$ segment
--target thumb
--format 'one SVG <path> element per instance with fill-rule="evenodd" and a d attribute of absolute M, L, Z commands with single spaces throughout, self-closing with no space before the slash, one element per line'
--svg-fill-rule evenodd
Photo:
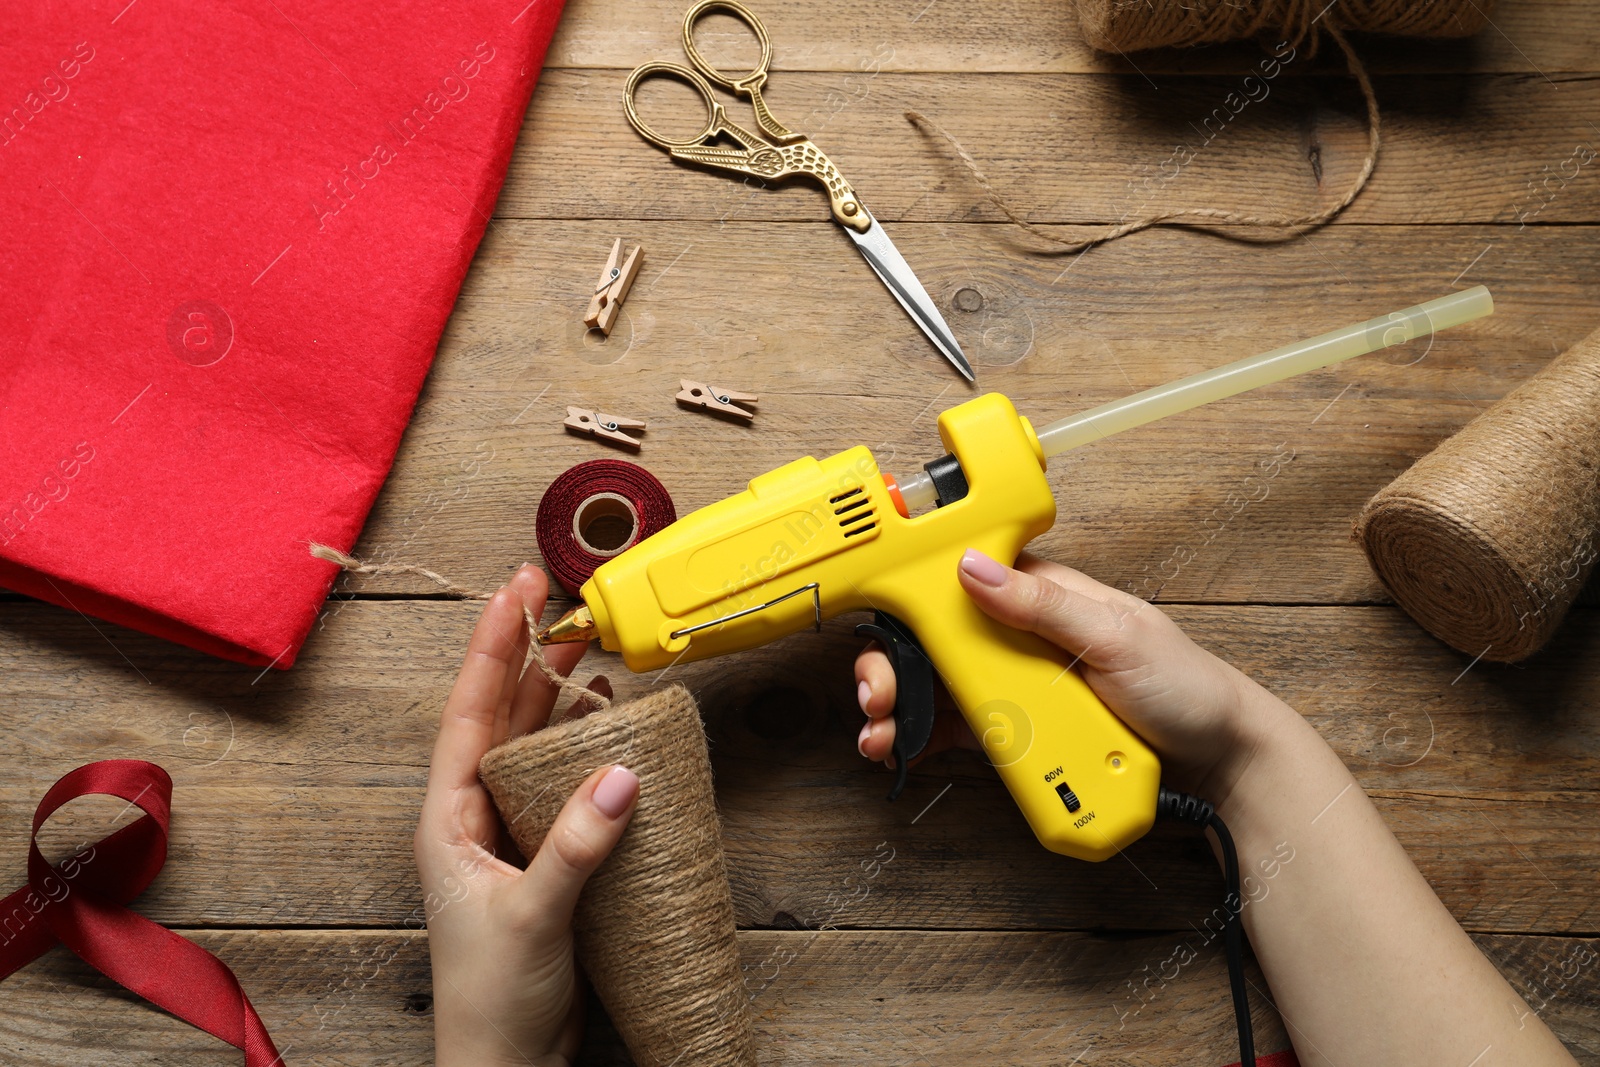
<path fill-rule="evenodd" d="M 539 849 L 519 879 L 521 901 L 531 927 L 564 929 L 570 925 L 577 899 L 588 878 L 611 853 L 631 819 L 639 791 L 639 777 L 621 764 L 599 769 L 581 784 L 556 818 Z"/>
<path fill-rule="evenodd" d="M 1128 596 L 1125 604 L 1116 590 L 1105 589 L 1109 599 L 1101 599 L 1067 587 L 1047 577 L 1008 567 L 974 549 L 968 549 L 960 561 L 959 578 L 962 586 L 984 612 L 1002 624 L 1037 634 L 1081 659 L 1085 665 L 1113 671 L 1127 666 L 1132 651 L 1128 621 L 1150 605 Z"/>

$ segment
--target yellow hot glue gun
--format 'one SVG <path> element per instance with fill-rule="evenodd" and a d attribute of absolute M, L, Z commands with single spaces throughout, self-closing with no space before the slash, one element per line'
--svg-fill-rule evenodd
<path fill-rule="evenodd" d="M 1418 338 L 1492 312 L 1489 292 L 1478 287 L 1158 387 L 1062 420 L 1039 432 L 1000 394 L 984 395 L 942 412 L 937 423 L 947 454 L 902 484 L 880 469 L 869 449 L 857 446 L 823 460 L 805 457 L 753 479 L 745 491 L 694 512 L 600 566 L 580 592 L 584 604 L 539 634 L 541 643 L 597 638 L 637 673 L 756 647 L 848 611 L 874 610 L 876 620 L 857 629 L 883 642 L 898 673 L 895 796 L 904 784 L 907 764 L 926 744 L 933 720 L 933 673 L 942 680 L 1041 843 L 1052 851 L 1087 860 L 1104 860 L 1143 835 L 1154 822 L 1160 774 L 1158 758 L 1100 701 L 1073 669 L 1070 655 L 1035 635 L 1001 626 L 978 609 L 957 582 L 958 560 L 969 546 L 1008 562 L 1055 521 L 1055 501 L 1044 472 L 1048 457 L 1125 429 L 1334 362 Z"/>

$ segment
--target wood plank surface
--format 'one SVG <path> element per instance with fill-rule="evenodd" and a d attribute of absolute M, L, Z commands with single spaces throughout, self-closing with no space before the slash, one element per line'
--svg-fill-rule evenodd
<path fill-rule="evenodd" d="M 907 0 L 845 7 L 788 0 L 763 0 L 754 5 L 774 38 L 774 68 L 855 72 L 874 50 L 891 49 L 894 70 L 1069 73 L 1108 70 L 1152 73 L 1198 69 L 1246 69 L 1261 52 L 1247 45 L 1149 52 L 1126 58 L 1098 53 L 1084 44 L 1072 0 L 1001 0 L 981 4 L 931 0 Z M 1597 69 L 1593 41 L 1600 36 L 1600 12 L 1584 0 L 1507 0 L 1493 9 L 1492 28 L 1467 41 L 1357 38 L 1363 58 L 1374 70 L 1392 70 L 1554 73 Z M 648 59 L 676 59 L 681 50 L 680 33 L 685 6 L 675 0 L 607 0 L 571 6 L 546 58 L 549 67 L 630 68 Z M 720 37 L 732 37 L 732 26 L 708 21 L 704 31 L 708 55 Z"/>
<path fill-rule="evenodd" d="M 907 109 L 922 112 L 958 138 L 1013 207 L 1035 223 L 1111 223 L 1164 210 L 1198 207 L 1287 216 L 1309 215 L 1340 200 L 1365 159 L 1368 142 L 1362 96 L 1348 77 L 1280 77 L 1244 87 L 1240 78 L 1042 75 L 910 74 L 882 72 L 775 74 L 765 95 L 776 115 L 820 144 L 881 221 L 1002 221 L 942 139 L 923 134 L 903 117 Z M 1559 75 L 1552 84 L 1534 75 L 1400 75 L 1375 81 L 1384 134 L 1377 171 L 1359 198 L 1334 224 L 1592 221 L 1600 207 L 1600 133 L 1586 116 L 1600 114 L 1600 83 L 1586 75 Z M 628 126 L 620 99 L 626 71 L 552 70 L 543 77 L 496 211 L 500 217 L 737 221 L 826 221 L 828 208 L 820 190 L 796 181 L 775 188 L 672 161 Z M 704 118 L 704 104 L 679 83 L 650 80 L 640 90 L 640 112 L 663 133 L 687 138 Z M 1023 234 L 1023 246 L 1049 247 Z M 596 183 L 597 166 L 611 177 Z"/>
<path fill-rule="evenodd" d="M 868 444 L 886 468 L 904 473 L 941 453 L 933 417 L 978 391 L 1001 390 L 1040 423 L 1165 381 L 1483 281 L 1495 295 L 1497 314 L 1434 339 L 1300 377 L 1081 449 L 1052 461 L 1060 517 L 1036 550 L 1143 596 L 1179 601 L 1361 603 L 1387 599 L 1348 531 L 1362 503 L 1414 461 L 1595 326 L 1600 299 L 1600 244 L 1592 227 L 1338 227 L 1306 241 L 1261 248 L 1175 232 L 1141 234 L 1090 253 L 1063 277 L 1063 262 L 1019 253 L 1008 226 L 898 224 L 893 233 L 980 369 L 977 387 L 966 386 L 939 358 L 832 225 L 500 221 L 485 239 L 396 464 L 357 549 L 365 557 L 423 563 L 467 584 L 495 583 L 506 567 L 538 558 L 532 519 L 544 486 L 573 463 L 617 453 L 560 429 L 569 403 L 646 419 L 651 426 L 637 460 L 663 479 L 681 514 L 720 499 L 788 460 Z M 603 343 L 585 335 L 576 315 L 593 283 L 589 257 L 619 231 L 645 243 L 648 258 L 615 332 Z M 759 392 L 761 414 L 751 428 L 684 411 L 672 400 L 684 376 Z M 424 592 L 419 579 L 381 577 L 352 585 L 365 591 Z M 978 311 L 953 310 L 959 290 L 977 293 Z"/>
<path fill-rule="evenodd" d="M 761 1064 L 925 1064 L 931 1067 L 1013 1067 L 1226 1062 L 1237 1053 L 1221 954 L 1194 932 L 1126 939 L 1057 933 L 865 931 L 803 932 L 753 931 L 738 935 Z M 432 1063 L 431 990 L 424 936 L 397 932 L 208 930 L 185 932 L 232 965 L 289 1063 L 339 1064 L 345 1067 L 407 1067 Z M 139 1001 L 58 948 L 0 988 L 0 1042 L 12 1067 L 236 1064 L 238 1052 Z M 1524 935 L 1479 935 L 1477 943 L 1584 1065 L 1600 1064 L 1600 999 L 1593 981 L 1600 945 L 1595 939 Z M 591 997 L 582 1067 L 610 1067 L 632 1063 L 597 1002 Z M 1258 1049 L 1286 1048 L 1287 1037 L 1252 963 L 1249 971 Z"/>
<path fill-rule="evenodd" d="M 0 723 L 11 740 L 15 771 L 0 786 L 0 825 L 23 826 L 49 782 L 75 765 L 98 758 L 147 758 L 168 767 L 177 782 L 171 859 L 140 907 L 158 921 L 210 925 L 404 925 L 420 904 L 410 845 L 438 715 L 477 611 L 476 605 L 422 600 L 334 602 L 294 671 L 263 675 L 43 605 L 16 605 L 0 617 Z M 811 928 L 828 921 L 860 860 L 886 841 L 900 857 L 840 926 L 1003 929 L 1180 929 L 1211 906 L 1219 879 L 1199 835 L 1165 825 L 1108 864 L 1079 864 L 1041 852 L 995 775 L 974 752 L 951 752 L 920 764 L 900 802 L 884 802 L 891 775 L 857 756 L 848 660 L 859 645 L 842 619 L 820 637 L 803 634 L 732 660 L 682 665 L 661 681 L 686 683 L 697 693 L 708 728 L 740 924 Z M 1548 653 L 1518 669 L 1476 664 L 1437 645 L 1394 608 L 1173 607 L 1170 613 L 1203 645 L 1238 665 L 1302 711 L 1344 758 L 1450 909 L 1468 929 L 1499 932 L 1600 930 L 1592 872 L 1600 863 L 1600 810 L 1592 785 L 1600 771 L 1600 730 L 1591 695 L 1600 684 L 1600 612 L 1580 610 Z M 46 838 L 58 850 L 102 836 L 125 805 L 85 800 L 55 818 Z M 604 671 L 625 699 L 654 683 L 601 654 L 587 670 Z M 0 849 L 0 870 L 23 870 L 26 841 L 14 834 Z"/>
<path fill-rule="evenodd" d="M 560 430 L 568 403 L 649 420 L 641 462 L 664 480 L 681 514 L 720 499 L 781 462 L 866 443 L 889 471 L 910 472 L 940 452 L 933 415 L 979 391 L 1001 390 L 1041 422 L 1255 352 L 1482 282 L 1495 294 L 1495 316 L 1436 338 L 1298 378 L 1059 457 L 1050 469 L 1061 516 L 1035 549 L 1164 606 L 1190 634 L 1294 705 L 1345 760 L 1441 900 L 1583 1065 L 1600 1065 L 1600 703 L 1600 609 L 1577 608 L 1549 650 L 1516 669 L 1478 663 L 1433 641 L 1392 605 L 1349 536 L 1350 520 L 1373 492 L 1600 322 L 1600 6 L 1585 0 L 1503 0 L 1478 39 L 1437 43 L 1356 36 L 1383 111 L 1383 149 L 1371 185 L 1334 225 L 1276 246 L 1166 228 L 1066 258 L 1004 221 L 957 162 L 902 117 L 914 107 L 954 133 L 1026 218 L 1075 239 L 1142 212 L 1190 206 L 1301 213 L 1335 202 L 1366 152 L 1363 103 L 1335 48 L 1297 54 L 1235 117 L 1227 102 L 1265 54 L 1256 43 L 1107 57 L 1085 46 L 1071 1 L 909 1 L 861 6 L 758 0 L 776 47 L 767 97 L 779 118 L 817 138 L 885 224 L 980 370 L 972 391 L 932 352 L 804 187 L 763 188 L 673 164 L 624 123 L 619 87 L 635 63 L 679 57 L 683 0 L 572 0 L 551 49 L 499 201 L 391 474 L 355 551 L 368 559 L 426 564 L 463 584 L 493 589 L 536 550 L 534 512 L 549 481 L 576 462 L 618 454 Z M 1220 876 L 1200 836 L 1166 825 L 1104 865 L 1043 853 L 982 757 L 959 750 L 924 760 L 898 803 L 883 800 L 892 776 L 856 754 L 850 617 L 746 655 L 635 678 L 609 653 L 590 658 L 624 699 L 670 681 L 692 687 L 707 725 L 762 1064 L 1218 1065 L 1234 1058 L 1224 966 L 1211 945 L 1172 977 L 1158 977 L 1220 899 Z M 169 864 L 136 907 L 192 936 L 234 966 L 290 1064 L 405 1065 L 432 1062 L 430 978 L 411 843 L 439 713 L 478 610 L 413 579 L 342 580 L 293 672 L 247 669 L 13 595 L 0 596 L 0 729 L 9 742 L 0 803 L 0 871 L 24 871 L 28 819 L 51 781 L 88 760 L 128 756 L 162 763 L 176 780 Z M 127 994 L 59 949 L 0 984 L 0 1060 L 7 1064 L 224 1064 L 239 1054 Z M 616 236 L 646 247 L 644 268 L 609 341 L 580 324 L 604 252 Z M 684 376 L 760 394 L 752 428 L 681 411 L 672 398 Z M 42 839 L 55 856 L 132 818 L 123 805 L 90 797 L 56 815 Z M 583 1064 L 631 1063 L 602 1009 L 592 1003 Z M 719 61 L 750 53 L 742 32 L 718 15 L 699 39 Z M 1252 968 L 1258 1045 L 1282 1049 L 1288 1037 Z M 697 102 L 652 86 L 646 114 Z M 860 862 L 888 846 L 894 857 L 863 887 Z"/>

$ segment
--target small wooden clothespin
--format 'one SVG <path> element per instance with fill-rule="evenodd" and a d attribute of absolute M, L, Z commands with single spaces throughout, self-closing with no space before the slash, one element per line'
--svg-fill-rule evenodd
<path fill-rule="evenodd" d="M 584 321 L 589 328 L 596 329 L 609 336 L 621 306 L 638 272 L 642 259 L 642 246 L 636 246 L 624 262 L 621 261 L 622 239 L 617 237 L 597 283 L 597 287 L 589 305 Z"/>
<path fill-rule="evenodd" d="M 714 387 L 687 379 L 680 380 L 682 389 L 676 396 L 677 401 L 686 408 L 699 408 L 711 413 L 749 424 L 757 413 L 738 406 L 744 404 L 754 405 L 759 399 L 754 395 Z"/>
<path fill-rule="evenodd" d="M 568 431 L 581 436 L 592 436 L 603 442 L 636 451 L 641 447 L 640 439 L 623 431 L 636 431 L 641 434 L 647 430 L 647 424 L 643 421 L 618 417 L 573 406 L 567 406 L 568 416 L 563 425 Z"/>

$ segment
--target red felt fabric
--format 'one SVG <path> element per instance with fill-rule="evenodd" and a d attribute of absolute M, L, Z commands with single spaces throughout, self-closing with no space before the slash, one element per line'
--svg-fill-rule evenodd
<path fill-rule="evenodd" d="M 0 38 L 0 170 L 7 199 L 0 277 L 0 586 L 251 665 L 291 666 L 337 573 L 334 565 L 309 557 L 306 541 L 352 546 L 392 462 L 449 312 L 493 207 L 563 0 L 393 0 L 374 6 L 274 0 L 71 0 L 13 5 Z"/>

